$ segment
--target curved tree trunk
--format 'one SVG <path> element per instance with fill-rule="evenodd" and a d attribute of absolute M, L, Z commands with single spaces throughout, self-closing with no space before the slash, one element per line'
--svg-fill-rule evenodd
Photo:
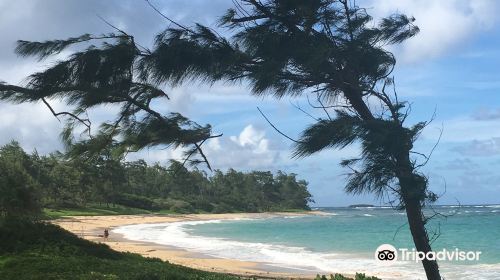
<path fill-rule="evenodd" d="M 420 202 L 414 199 L 408 198 L 403 197 L 406 207 L 406 212 L 410 229 L 413 239 L 417 251 L 426 253 L 432 250 L 430 244 L 426 229 L 425 228 L 424 217 L 422 212 L 422 208 Z M 441 280 L 439 269 L 437 262 L 424 259 L 422 263 L 428 280 Z"/>
<path fill-rule="evenodd" d="M 399 154 L 395 155 L 397 166 L 396 174 L 401 188 L 401 199 L 404 204 L 411 233 L 415 247 L 417 251 L 426 253 L 432 251 L 425 225 L 424 216 L 422 209 L 421 202 L 425 195 L 427 183 L 420 181 L 420 175 L 414 173 L 414 167 L 411 162 L 409 154 L 412 148 L 411 140 L 409 143 L 400 143 L 402 146 Z M 361 92 L 357 89 L 349 87 L 344 88 L 344 94 L 351 105 L 364 121 L 370 121 L 375 119 L 375 118 L 366 103 L 363 101 Z M 432 261 L 424 259 L 422 263 L 426 274 L 427 280 L 442 280 L 437 261 Z M 403 134 L 404 127 L 399 124 Z M 405 137 L 400 138 L 405 140 Z"/>
<path fill-rule="evenodd" d="M 401 191 L 401 195 L 405 208 L 411 234 L 417 251 L 426 253 L 432 251 L 428 235 L 425 226 L 425 218 L 424 216 L 421 202 L 425 196 L 425 192 L 427 185 L 426 181 L 421 181 L 422 177 L 419 175 L 414 173 L 414 169 L 409 157 L 409 150 L 404 152 L 403 156 L 399 157 L 397 161 L 399 170 L 398 175 Z M 441 278 L 437 261 L 433 261 L 424 259 L 422 263 L 428 280 L 441 280 Z"/>

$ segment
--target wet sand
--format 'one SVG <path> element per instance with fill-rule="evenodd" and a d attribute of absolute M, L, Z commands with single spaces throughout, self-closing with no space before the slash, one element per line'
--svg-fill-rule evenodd
<path fill-rule="evenodd" d="M 135 224 L 158 223 L 189 221 L 252 218 L 265 218 L 277 216 L 323 215 L 323 212 L 312 211 L 301 213 L 247 213 L 225 214 L 197 214 L 175 215 L 127 215 L 105 216 L 76 216 L 59 219 L 52 222 L 77 235 L 88 240 L 106 244 L 116 251 L 137 253 L 147 257 L 155 257 L 169 262 L 202 270 L 247 276 L 256 276 L 260 278 L 309 279 L 314 278 L 316 274 L 314 270 L 281 267 L 264 263 L 243 261 L 231 259 L 224 259 L 187 251 L 181 248 L 146 242 L 139 242 L 126 239 L 121 235 L 112 231 L 116 227 Z M 110 236 L 105 240 L 102 236 L 105 228 L 110 229 Z"/>

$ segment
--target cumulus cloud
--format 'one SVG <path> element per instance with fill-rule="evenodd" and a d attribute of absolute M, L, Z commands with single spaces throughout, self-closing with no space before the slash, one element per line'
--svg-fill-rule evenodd
<path fill-rule="evenodd" d="M 243 128 L 238 135 L 226 136 L 211 139 L 204 144 L 202 148 L 210 163 L 213 168 L 225 170 L 225 169 L 232 168 L 243 170 L 275 170 L 290 165 L 285 148 L 278 141 L 274 141 L 267 137 L 265 131 L 256 127 L 255 125 L 249 124 Z M 136 153 L 132 153 L 127 156 L 127 160 L 134 160 L 143 159 L 150 163 L 156 163 L 167 164 L 169 160 L 177 160 L 182 162 L 185 156 L 186 148 L 179 148 L 175 149 L 170 148 L 166 149 L 147 149 Z M 205 165 L 201 163 L 198 167 L 204 169 Z"/>
<path fill-rule="evenodd" d="M 237 135 L 229 136 L 231 137 L 215 138 L 210 140 L 205 148 L 206 153 L 215 168 L 225 169 L 230 167 L 244 169 L 275 169 L 281 158 L 281 149 L 278 143 L 273 143 L 266 135 L 265 131 L 257 128 L 253 125 L 249 124 Z"/>
<path fill-rule="evenodd" d="M 500 137 L 496 137 L 486 140 L 474 140 L 466 144 L 453 148 L 453 150 L 463 155 L 468 156 L 494 156 L 500 154 Z"/>
<path fill-rule="evenodd" d="M 59 136 L 59 133 L 62 128 L 62 124 L 58 122 L 44 106 L 40 104 L 24 104 L 15 106 L 2 104 L 0 107 L 0 136 L 1 134 L 0 146 L 14 140 L 20 142 L 24 149 L 29 152 L 35 149 L 41 153 L 47 153 L 52 152 L 62 147 Z"/>
<path fill-rule="evenodd" d="M 185 149 L 181 148 L 173 149 L 170 148 L 166 149 L 162 149 L 153 148 L 149 149 L 145 149 L 138 152 L 133 153 L 129 153 L 126 158 L 127 161 L 144 160 L 149 163 L 152 164 L 158 163 L 163 165 L 167 165 L 170 160 L 176 160 L 182 162 L 184 157 L 184 153 Z"/>
<path fill-rule="evenodd" d="M 454 0 L 441 1 L 429 0 L 371 0 L 368 5 L 371 9 L 373 15 L 378 18 L 397 12 L 416 17 L 416 24 L 420 29 L 420 33 L 415 37 L 405 42 L 400 51 L 400 56 L 404 62 L 417 62 L 441 55 L 447 51 L 455 48 L 475 35 L 477 32 L 486 30 L 492 27 L 497 20 L 497 14 L 500 7 L 500 2 L 493 0 L 476 0 L 472 1 Z"/>

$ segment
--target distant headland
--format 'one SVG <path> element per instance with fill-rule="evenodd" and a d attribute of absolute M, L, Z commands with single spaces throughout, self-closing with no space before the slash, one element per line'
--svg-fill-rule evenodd
<path fill-rule="evenodd" d="M 375 207 L 374 205 L 368 204 L 355 204 L 347 206 L 350 208 L 354 208 L 369 207 Z"/>

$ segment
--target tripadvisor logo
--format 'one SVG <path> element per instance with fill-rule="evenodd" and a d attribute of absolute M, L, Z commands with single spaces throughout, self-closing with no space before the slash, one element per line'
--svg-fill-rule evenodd
<path fill-rule="evenodd" d="M 417 251 L 413 248 L 411 250 L 406 248 L 401 248 L 397 249 L 393 246 L 389 244 L 382 244 L 376 249 L 375 254 L 375 259 L 381 263 L 389 264 L 398 261 L 411 261 L 418 262 L 424 260 L 451 261 L 479 261 L 482 251 L 462 251 L 457 248 L 453 250 L 449 250 L 445 249 L 438 251 L 431 251 L 426 253 Z"/>
<path fill-rule="evenodd" d="M 375 252 L 375 259 L 382 262 L 387 263 L 391 263 L 397 261 L 397 253 L 398 255 L 397 249 L 393 246 L 389 244 L 383 244 L 379 246 Z"/>

